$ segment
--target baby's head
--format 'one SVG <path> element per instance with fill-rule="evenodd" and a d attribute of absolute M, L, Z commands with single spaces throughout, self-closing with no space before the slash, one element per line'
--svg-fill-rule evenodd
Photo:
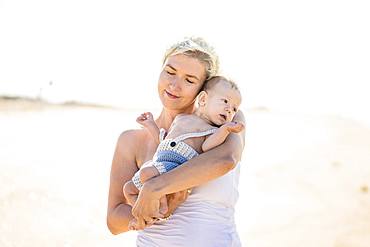
<path fill-rule="evenodd" d="M 241 103 L 241 94 L 236 84 L 232 81 L 225 78 L 221 76 L 215 76 L 205 82 L 203 89 L 198 96 L 198 103 L 199 107 L 197 111 L 201 114 L 199 115 L 204 118 L 213 125 L 220 126 L 228 122 L 231 122 L 237 111 Z"/>

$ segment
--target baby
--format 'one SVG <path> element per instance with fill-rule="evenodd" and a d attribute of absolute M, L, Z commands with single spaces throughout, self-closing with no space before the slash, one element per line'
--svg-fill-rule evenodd
<path fill-rule="evenodd" d="M 236 113 L 241 102 L 241 95 L 239 89 L 235 83 L 220 76 L 216 76 L 206 82 L 203 89 L 198 96 L 198 107 L 193 114 L 180 114 L 176 116 L 166 136 L 163 129 L 160 130 L 156 124 L 151 113 L 147 112 L 138 117 L 137 122 L 147 129 L 153 137 L 157 140 L 159 144 L 152 160 L 145 163 L 132 179 L 124 185 L 123 191 L 128 203 L 133 207 L 143 183 L 151 178 L 169 171 L 184 163 L 192 158 L 217 146 L 223 143 L 227 137 L 231 132 L 237 133 L 243 130 L 244 126 L 241 123 L 231 122 Z M 168 210 L 166 197 L 160 198 L 160 213 L 165 214 Z M 129 229 L 135 229 L 136 221 L 134 218 L 129 225 Z"/>

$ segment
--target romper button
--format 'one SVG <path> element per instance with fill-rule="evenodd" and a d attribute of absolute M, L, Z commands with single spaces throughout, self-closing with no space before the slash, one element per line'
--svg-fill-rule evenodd
<path fill-rule="evenodd" d="M 171 147 L 175 147 L 176 146 L 176 142 L 172 141 L 170 144 Z"/>

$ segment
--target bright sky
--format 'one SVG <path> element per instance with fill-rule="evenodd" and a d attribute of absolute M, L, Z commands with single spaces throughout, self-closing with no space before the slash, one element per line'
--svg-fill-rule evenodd
<path fill-rule="evenodd" d="M 366 1 L 347 0 L 277 1 L 200 1 L 191 0 L 178 2 L 174 1 L 62 0 L 0 0 L 0 94 L 25 95 L 36 97 L 43 87 L 42 96 L 52 101 L 77 100 L 117 105 L 129 108 L 136 107 L 152 107 L 159 104 L 156 93 L 156 84 L 164 51 L 169 45 L 185 36 L 202 36 L 217 49 L 223 71 L 242 87 L 245 107 L 265 106 L 276 110 L 339 114 L 370 121 L 368 107 L 370 103 L 368 86 L 370 82 L 370 4 Z M 53 85 L 47 86 L 51 80 Z"/>

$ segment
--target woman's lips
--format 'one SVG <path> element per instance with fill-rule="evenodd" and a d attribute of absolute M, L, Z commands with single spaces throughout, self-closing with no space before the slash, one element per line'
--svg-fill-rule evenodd
<path fill-rule="evenodd" d="M 178 96 L 177 96 L 168 92 L 166 89 L 165 92 L 169 98 L 174 99 L 176 99 L 180 97 Z"/>

